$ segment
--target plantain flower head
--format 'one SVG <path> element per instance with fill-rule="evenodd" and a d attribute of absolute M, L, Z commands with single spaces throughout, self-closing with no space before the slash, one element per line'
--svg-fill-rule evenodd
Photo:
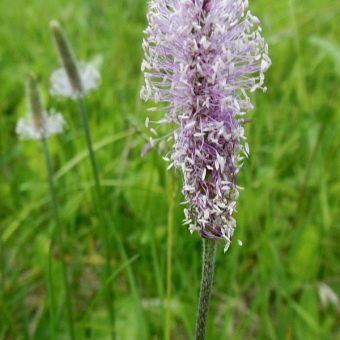
<path fill-rule="evenodd" d="M 236 223 L 234 217 L 239 190 L 236 179 L 244 158 L 249 156 L 249 147 L 244 134 L 245 115 L 252 107 L 248 94 L 258 89 L 265 91 L 264 82 L 264 73 L 271 63 L 268 53 L 268 47 L 261 35 L 260 20 L 248 11 L 248 0 L 150 0 L 148 7 L 148 25 L 143 43 L 145 56 L 142 66 L 145 82 L 140 95 L 145 100 L 152 100 L 157 103 L 164 103 L 160 109 L 166 114 L 161 120 L 155 122 L 147 120 L 147 124 L 155 123 L 156 128 L 149 129 L 156 135 L 158 124 L 170 123 L 173 129 L 170 135 L 164 136 L 171 145 L 164 158 L 169 164 L 168 168 L 175 167 L 183 173 L 183 192 L 187 206 L 184 210 L 185 215 L 184 224 L 188 225 L 191 232 L 197 231 L 204 238 L 226 241 L 225 251 L 229 247 Z M 150 140 L 152 145 L 158 140 Z"/>
<path fill-rule="evenodd" d="M 95 66 L 89 63 L 79 62 L 76 58 L 74 53 L 67 39 L 65 34 L 57 21 L 53 20 L 50 24 L 50 28 L 53 35 L 56 47 L 62 67 L 54 71 L 51 76 L 51 87 L 50 91 L 52 95 L 73 98 L 71 99 L 76 99 L 78 96 L 83 95 L 97 88 L 100 82 L 100 75 Z"/>
<path fill-rule="evenodd" d="M 27 100 L 29 109 L 25 116 L 19 119 L 16 126 L 16 133 L 23 139 L 27 139 L 40 140 L 62 132 L 65 126 L 65 122 L 62 115 L 52 110 L 49 112 L 45 111 L 42 104 L 37 82 L 35 78 L 30 75 L 27 80 L 27 88 L 26 86 Z"/>

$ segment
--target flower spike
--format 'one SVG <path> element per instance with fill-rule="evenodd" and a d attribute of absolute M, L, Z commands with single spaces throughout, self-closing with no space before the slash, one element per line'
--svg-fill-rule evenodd
<path fill-rule="evenodd" d="M 51 91 L 52 95 L 74 98 L 74 99 L 94 89 L 99 85 L 100 79 L 100 75 L 96 68 L 92 65 L 77 61 L 77 60 L 70 44 L 65 34 L 60 25 L 57 21 L 53 20 L 50 24 L 50 28 L 54 39 L 56 48 L 59 56 L 60 62 L 63 67 L 53 72 L 51 78 Z"/>
<path fill-rule="evenodd" d="M 184 211 L 185 215 L 184 224 L 189 226 L 191 232 L 198 232 L 203 238 L 217 240 L 226 240 L 226 251 L 231 241 L 236 223 L 233 216 L 236 209 L 236 201 L 239 194 L 236 178 L 245 157 L 249 156 L 249 147 L 244 132 L 244 116 L 252 107 L 248 94 L 258 89 L 264 90 L 264 73 L 271 63 L 268 53 L 268 47 L 261 34 L 260 20 L 251 14 L 248 8 L 248 0 L 149 0 L 148 25 L 143 43 L 145 58 L 142 64 L 145 82 L 140 95 L 143 99 L 167 104 L 160 109 L 166 114 L 157 124 L 171 123 L 174 127 L 171 140 L 172 144 L 164 159 L 170 163 L 168 168 L 175 167 L 182 172 L 184 182 L 182 191 L 188 206 Z"/>
<path fill-rule="evenodd" d="M 28 139 L 39 140 L 47 138 L 52 135 L 60 133 L 64 130 L 65 122 L 61 114 L 51 110 L 50 113 L 44 110 L 37 81 L 33 75 L 29 75 L 27 79 L 26 90 L 28 107 L 29 109 L 25 116 L 19 119 L 16 126 L 16 133 L 23 139 Z"/>

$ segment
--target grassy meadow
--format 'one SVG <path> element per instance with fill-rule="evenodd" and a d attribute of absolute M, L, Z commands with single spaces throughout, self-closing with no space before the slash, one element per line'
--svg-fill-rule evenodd
<path fill-rule="evenodd" d="M 49 20 L 58 19 L 66 31 L 80 60 L 94 60 L 99 66 L 102 77 L 101 86 L 86 98 L 101 180 L 106 218 L 106 237 L 110 245 L 112 274 L 104 284 L 113 287 L 117 340 L 193 339 L 201 268 L 201 239 L 197 234 L 191 235 L 182 223 L 183 212 L 180 174 L 165 170 L 167 166 L 155 149 L 142 159 L 140 154 L 148 134 L 144 126 L 148 105 L 139 100 L 139 91 L 143 81 L 140 66 L 143 54 L 141 47 L 146 11 L 146 0 L 58 0 L 1 0 L 0 8 L 0 339 L 69 339 L 66 307 L 72 304 L 75 339 L 110 339 L 111 323 L 107 315 L 102 273 L 105 260 L 100 223 L 93 204 L 93 180 L 77 106 L 73 101 L 55 99 L 48 94 L 49 75 L 59 65 L 48 26 Z M 266 75 L 267 92 L 253 95 L 254 109 L 249 116 L 253 121 L 246 128 L 251 154 L 239 175 L 238 184 L 245 188 L 238 201 L 237 226 L 232 245 L 225 255 L 222 242 L 217 249 L 217 262 L 207 334 L 207 340 L 234 339 L 323 340 L 340 338 L 340 302 L 335 299 L 340 294 L 340 123 L 340 3 L 334 0 L 287 0 L 277 1 L 251 0 L 250 10 L 261 19 L 264 35 L 268 42 L 272 65 Z M 47 178 L 41 146 L 35 141 L 19 141 L 15 133 L 16 120 L 26 112 L 24 89 L 25 76 L 31 71 L 38 76 L 46 106 L 55 108 L 65 116 L 68 126 L 65 133 L 49 139 L 62 226 L 57 231 L 51 215 Z M 72 297 L 67 300 L 63 283 L 61 261 L 66 262 Z M 50 289 L 55 293 L 58 308 L 50 310 Z M 64 253 L 54 240 L 60 232 L 64 243 Z M 57 323 L 51 334 L 51 317 Z M 162 113 L 153 113 L 153 117 L 160 117 Z"/>

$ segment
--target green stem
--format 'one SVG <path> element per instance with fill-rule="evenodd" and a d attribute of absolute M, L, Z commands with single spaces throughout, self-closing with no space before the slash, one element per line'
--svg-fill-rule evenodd
<path fill-rule="evenodd" d="M 207 318 L 212 288 L 215 264 L 215 257 L 216 241 L 207 239 L 203 239 L 203 245 L 202 268 L 202 276 L 201 280 L 199 302 L 196 323 L 196 340 L 205 340 L 206 324 Z"/>
<path fill-rule="evenodd" d="M 5 263 L 4 258 L 5 260 L 4 249 L 3 235 L 2 228 L 3 228 L 1 224 L 0 227 L 0 306 L 2 307 L 3 304 L 5 300 L 4 298 L 5 294 Z"/>
<path fill-rule="evenodd" d="M 84 132 L 90 160 L 93 175 L 94 179 L 94 201 L 95 205 L 101 225 L 101 233 L 102 241 L 104 245 L 105 249 L 105 258 L 104 279 L 105 281 L 109 279 L 111 271 L 110 256 L 110 233 L 108 233 L 108 228 L 106 228 L 107 223 L 104 215 L 104 211 L 102 203 L 103 202 L 102 197 L 100 180 L 98 168 L 96 160 L 91 136 L 88 121 L 88 115 L 83 97 L 80 95 L 77 99 L 78 104 L 83 128 Z M 105 298 L 107 305 L 108 312 L 110 319 L 110 323 L 112 327 L 112 339 L 116 338 L 115 329 L 114 298 L 114 293 L 111 287 L 111 284 L 107 284 L 104 281 L 105 292 Z"/>
<path fill-rule="evenodd" d="M 52 248 L 53 240 L 51 240 L 48 257 L 47 278 L 48 298 L 48 302 L 50 317 L 50 321 L 49 325 L 50 327 L 51 339 L 54 340 L 56 339 L 55 329 L 56 327 L 55 315 L 56 311 L 56 303 L 54 293 L 53 281 L 52 266 Z"/>
<path fill-rule="evenodd" d="M 72 340 L 75 339 L 74 329 L 73 324 L 73 314 L 71 300 L 71 293 L 69 283 L 68 281 L 67 268 L 64 257 L 65 253 L 62 235 L 62 230 L 60 220 L 57 200 L 56 196 L 56 192 L 53 179 L 53 173 L 49 151 L 46 139 L 44 137 L 42 140 L 42 146 L 46 164 L 51 202 L 52 210 L 56 225 L 56 234 L 58 244 L 61 254 L 61 259 L 63 278 L 65 288 L 66 298 L 67 313 L 69 328 L 70 337 Z M 49 265 L 49 271 L 50 287 L 52 284 L 52 279 L 51 262 Z M 53 307 L 52 316 L 56 312 L 54 296 L 52 294 L 52 301 Z M 55 327 L 55 323 L 53 323 L 53 328 Z M 51 259 L 48 260 L 51 261 Z"/>
<path fill-rule="evenodd" d="M 83 128 L 84 132 L 90 160 L 92 170 L 95 183 L 95 188 L 96 200 L 98 200 L 101 198 L 101 187 L 100 182 L 99 173 L 94 152 L 93 147 L 92 139 L 91 136 L 88 121 L 88 115 L 83 97 L 79 95 L 78 100 L 78 102 L 81 118 Z M 97 201 L 96 204 L 100 203 Z"/>
<path fill-rule="evenodd" d="M 173 240 L 173 227 L 174 213 L 175 195 L 175 191 L 173 188 L 173 182 L 170 176 L 170 189 L 171 193 L 170 198 L 170 202 L 168 214 L 167 247 L 167 264 L 166 269 L 167 267 L 166 274 L 166 304 L 165 327 L 165 337 L 164 335 L 165 340 L 171 340 L 171 332 L 172 310 L 171 302 L 172 298 L 172 262 Z"/>

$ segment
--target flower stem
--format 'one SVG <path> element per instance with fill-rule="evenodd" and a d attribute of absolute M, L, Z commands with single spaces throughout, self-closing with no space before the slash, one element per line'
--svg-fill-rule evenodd
<path fill-rule="evenodd" d="M 205 340 L 206 324 L 209 306 L 214 274 L 215 263 L 215 259 L 216 241 L 208 239 L 203 239 L 203 245 L 202 268 L 202 276 L 201 280 L 199 302 L 196 323 L 196 333 L 195 340 Z"/>
<path fill-rule="evenodd" d="M 61 259 L 63 279 L 65 288 L 66 298 L 67 314 L 69 327 L 69 331 L 70 339 L 75 339 L 74 329 L 73 324 L 73 314 L 71 300 L 71 295 L 67 272 L 67 268 L 64 257 L 64 246 L 63 242 L 61 225 L 60 220 L 57 200 L 56 196 L 56 192 L 53 179 L 53 173 L 49 151 L 47 142 L 45 138 L 42 138 L 42 146 L 45 159 L 46 167 L 47 171 L 52 211 L 56 226 L 56 233 L 58 245 L 60 249 L 61 255 Z M 49 269 L 50 287 L 53 291 L 52 284 L 52 280 L 51 259 L 49 259 Z M 52 294 L 52 303 L 54 304 L 52 314 L 56 312 L 55 307 L 55 298 Z M 56 324 L 53 321 L 53 330 Z"/>
<path fill-rule="evenodd" d="M 88 115 L 84 100 L 81 94 L 77 98 L 81 119 L 86 141 L 94 180 L 94 201 L 101 226 L 101 235 L 105 250 L 105 256 L 104 279 L 105 281 L 109 279 L 111 270 L 110 257 L 110 235 L 106 227 L 108 224 L 105 217 L 102 202 L 103 202 L 102 197 L 100 179 L 91 136 L 88 121 Z M 105 297 L 112 330 L 111 328 L 111 338 L 115 339 L 116 336 L 115 331 L 114 295 L 111 284 L 107 284 L 104 281 Z"/>
<path fill-rule="evenodd" d="M 167 238 L 167 257 L 166 264 L 167 262 L 166 269 L 166 301 L 165 327 L 164 340 L 171 340 L 171 334 L 172 312 L 172 302 L 171 304 L 172 296 L 172 264 L 173 242 L 173 231 L 174 215 L 175 195 L 175 191 L 173 187 L 173 181 L 170 175 L 170 198 L 168 215 Z"/>

